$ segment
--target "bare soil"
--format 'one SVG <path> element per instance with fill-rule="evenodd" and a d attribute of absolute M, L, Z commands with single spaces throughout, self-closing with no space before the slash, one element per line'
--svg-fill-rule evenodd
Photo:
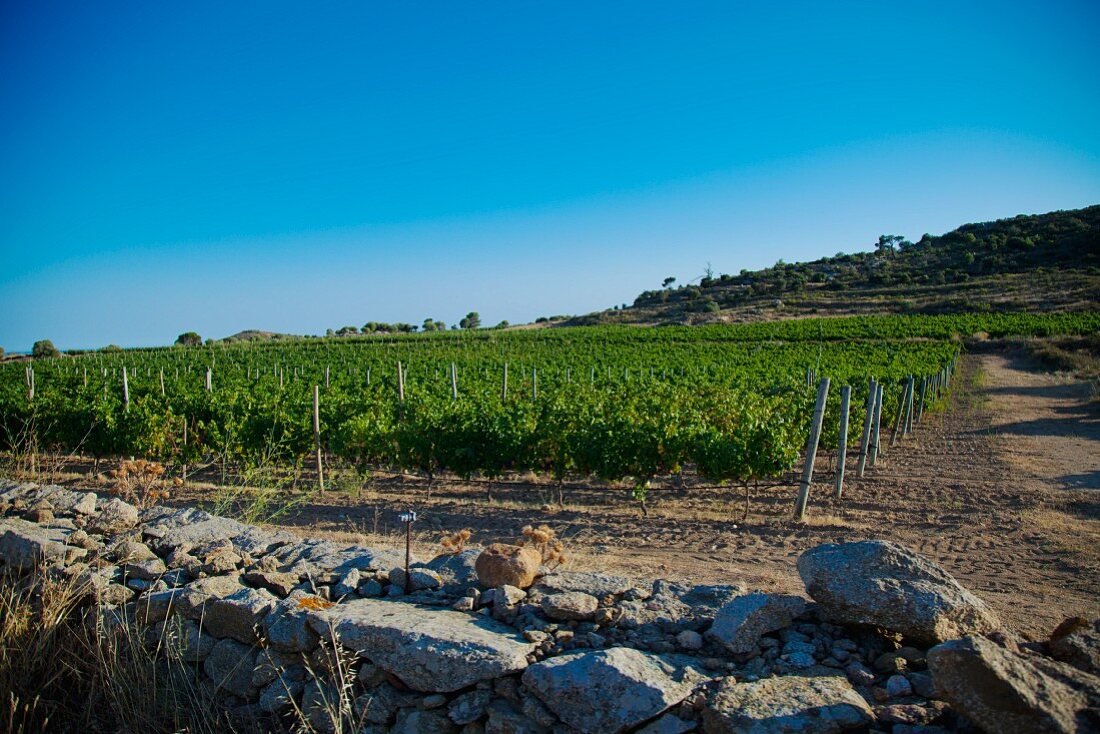
<path fill-rule="evenodd" d="M 396 545 L 405 540 L 396 514 L 411 508 L 418 512 L 415 549 L 422 557 L 435 554 L 442 533 L 470 527 L 476 544 L 515 539 L 525 525 L 548 524 L 566 541 L 571 568 L 617 573 L 642 579 L 657 578 L 717 583 L 739 582 L 760 588 L 803 593 L 794 563 L 801 552 L 820 543 L 882 538 L 905 544 L 943 566 L 1025 636 L 1041 639 L 1068 615 L 1100 616 L 1100 403 L 1093 398 L 1089 383 L 1066 374 L 1044 373 L 1021 351 L 986 351 L 964 356 L 946 408 L 925 414 L 912 433 L 891 447 L 885 430 L 879 462 L 860 479 L 855 473 L 858 452 L 850 452 L 843 499 L 834 497 L 835 451 L 819 453 L 807 522 L 791 520 L 797 477 L 786 477 L 783 485 L 750 489 L 748 518 L 744 521 L 745 490 L 704 484 L 688 476 L 681 486 L 661 485 L 651 493 L 647 518 L 625 489 L 591 483 L 569 484 L 564 489 L 564 507 L 557 505 L 556 487 L 532 476 L 497 482 L 436 481 L 429 499 L 424 478 L 397 475 L 377 476 L 366 486 L 346 480 L 342 489 L 304 495 L 276 523 L 300 534 Z M 176 493 L 173 502 L 209 502 L 224 489 L 199 486 Z"/>

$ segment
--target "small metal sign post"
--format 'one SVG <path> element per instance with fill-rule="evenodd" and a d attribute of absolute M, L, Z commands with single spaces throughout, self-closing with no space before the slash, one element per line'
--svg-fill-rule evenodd
<path fill-rule="evenodd" d="M 409 511 L 400 514 L 399 520 L 406 524 L 406 542 L 404 590 L 405 594 L 411 592 L 410 566 L 411 554 L 411 527 L 418 517 L 414 511 Z"/>

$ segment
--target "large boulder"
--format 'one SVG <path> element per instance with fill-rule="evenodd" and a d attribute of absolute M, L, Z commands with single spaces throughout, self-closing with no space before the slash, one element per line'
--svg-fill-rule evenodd
<path fill-rule="evenodd" d="M 732 678 L 724 678 L 702 711 L 703 729 L 706 734 L 784 734 L 796 732 L 813 732 L 817 734 L 827 734 L 865 727 L 874 721 L 873 710 L 844 678 L 836 676 L 809 677 L 783 676 L 753 682 L 739 683 Z"/>
<path fill-rule="evenodd" d="M 893 542 L 871 540 L 850 543 L 821 545 L 803 553 L 797 563 L 798 571 L 811 597 L 819 603 L 822 613 L 829 619 L 838 623 L 876 625 L 902 634 L 918 643 L 929 645 L 970 634 L 987 632 L 999 627 L 999 621 L 986 604 L 964 588 L 946 571 L 919 555 Z"/>
<path fill-rule="evenodd" d="M 343 646 L 355 650 L 414 689 L 425 692 L 453 692 L 481 681 L 495 679 L 527 668 L 527 655 L 535 648 L 512 629 L 490 619 L 448 610 L 426 609 L 399 602 L 363 599 L 344 603 L 310 614 L 309 624 L 321 637 L 334 638 Z"/>
<path fill-rule="evenodd" d="M 761 635 L 788 627 L 805 609 L 805 601 L 799 596 L 754 592 L 734 599 L 718 611 L 707 636 L 735 654 L 745 654 L 756 651 Z"/>
<path fill-rule="evenodd" d="M 523 674 L 523 684 L 566 724 L 586 734 L 616 734 L 630 729 L 660 714 L 683 700 L 696 688 L 709 679 L 697 669 L 674 660 L 623 647 L 579 653 L 550 658 L 530 666 Z"/>
<path fill-rule="evenodd" d="M 70 530 L 43 527 L 21 519 L 11 518 L 0 520 L 0 561 L 9 568 L 18 571 L 29 571 L 44 563 L 64 563 L 73 561 L 83 557 L 88 553 L 85 549 L 65 545 Z"/>
<path fill-rule="evenodd" d="M 492 588 L 506 585 L 524 589 L 532 585 L 542 562 L 542 555 L 534 548 L 496 543 L 486 548 L 477 558 L 475 565 L 478 580 L 483 587 Z"/>
<path fill-rule="evenodd" d="M 940 644 L 928 651 L 927 660 L 937 690 L 955 709 L 987 731 L 1008 734 L 1031 732 L 1075 732 L 1100 731 L 1100 679 L 1069 665 L 1037 655 L 1026 656 L 977 635 Z"/>

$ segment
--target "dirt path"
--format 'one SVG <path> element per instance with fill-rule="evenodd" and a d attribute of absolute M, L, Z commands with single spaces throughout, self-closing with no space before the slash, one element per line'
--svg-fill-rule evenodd
<path fill-rule="evenodd" d="M 794 563 L 801 552 L 820 543 L 881 537 L 901 542 L 941 564 L 995 608 L 1009 624 L 1031 637 L 1043 636 L 1069 614 L 1098 617 L 1100 593 L 1100 414 L 1081 380 L 1037 372 L 1018 354 L 982 353 L 963 358 L 948 411 L 926 414 L 922 423 L 860 480 L 850 471 L 843 501 L 831 497 L 831 455 L 820 456 L 807 524 L 791 522 L 794 486 L 753 491 L 749 520 L 741 523 L 743 496 L 739 489 L 692 486 L 653 493 L 649 518 L 643 519 L 625 490 L 593 486 L 568 488 L 565 509 L 550 505 L 551 487 L 528 480 L 497 484 L 489 502 L 485 483 L 447 483 L 426 500 L 423 482 L 409 478 L 378 479 L 362 497 L 332 492 L 322 501 L 300 505 L 281 523 L 304 534 L 366 537 L 373 543 L 398 543 L 395 514 L 411 506 L 420 512 L 420 550 L 425 556 L 437 551 L 440 532 L 472 527 L 476 543 L 515 538 L 523 525 L 549 523 L 566 540 L 574 568 L 705 582 L 742 582 L 763 588 L 802 592 Z"/>

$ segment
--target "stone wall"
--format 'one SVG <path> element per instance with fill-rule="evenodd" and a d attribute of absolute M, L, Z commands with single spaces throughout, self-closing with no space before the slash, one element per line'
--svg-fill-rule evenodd
<path fill-rule="evenodd" d="M 1099 623 L 1073 621 L 1051 643 L 1023 643 L 1004 631 L 988 607 L 937 566 L 901 547 L 881 540 L 822 546 L 806 552 L 797 563 L 809 597 L 756 592 L 741 585 L 685 585 L 662 580 L 642 582 L 599 573 L 544 572 L 527 588 L 479 585 L 476 549 L 414 563 L 406 580 L 403 554 L 289 535 L 188 508 L 156 507 L 141 511 L 119 499 L 57 487 L 0 482 L 0 562 L 12 577 L 58 575 L 78 583 L 90 605 L 147 626 L 151 644 L 168 640 L 178 645 L 243 728 L 282 730 L 288 717 L 304 717 L 316 731 L 335 731 L 332 701 L 350 701 L 341 732 L 584 732 L 590 734 L 708 732 L 935 732 L 979 725 L 991 731 L 1095 731 L 1100 724 Z"/>

